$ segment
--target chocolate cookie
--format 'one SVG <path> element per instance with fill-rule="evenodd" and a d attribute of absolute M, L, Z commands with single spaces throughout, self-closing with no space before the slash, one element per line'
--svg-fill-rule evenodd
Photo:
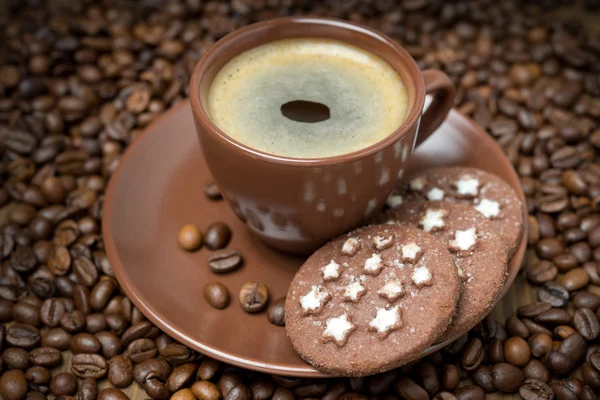
<path fill-rule="evenodd" d="M 448 329 L 441 337 L 439 341 L 454 338 L 466 332 L 480 322 L 483 317 L 488 314 L 502 291 L 507 272 L 507 248 L 491 222 L 469 205 L 437 201 L 406 200 L 402 205 L 387 211 L 388 223 L 397 223 L 415 226 L 420 228 L 436 237 L 452 254 L 462 285 L 461 295 L 455 317 Z"/>
<path fill-rule="evenodd" d="M 290 286 L 285 306 L 286 330 L 293 346 L 302 358 L 321 371 L 336 375 L 361 376 L 383 372 L 414 360 L 445 331 L 451 320 L 459 297 L 459 280 L 453 260 L 446 248 L 430 235 L 413 227 L 394 225 L 378 225 L 358 229 L 328 243 L 312 255 L 299 270 Z"/>
<path fill-rule="evenodd" d="M 509 248 L 509 258 L 513 255 L 519 245 L 524 229 L 524 220 L 525 212 L 523 204 L 512 187 L 495 175 L 475 168 L 461 167 L 445 167 L 425 170 L 411 176 L 403 182 L 403 186 L 389 197 L 387 203 L 391 208 L 400 204 L 403 199 L 415 198 L 432 201 L 446 201 L 473 205 L 478 211 L 490 220 L 495 228 Z"/>

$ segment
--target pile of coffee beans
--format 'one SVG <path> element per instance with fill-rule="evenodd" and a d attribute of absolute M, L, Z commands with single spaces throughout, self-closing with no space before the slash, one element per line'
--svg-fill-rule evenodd
<path fill-rule="evenodd" d="M 324 398 L 483 399 L 488 392 L 519 393 L 524 399 L 593 399 L 600 390 L 599 306 L 600 252 L 600 39 L 591 37 L 577 21 L 548 22 L 544 13 L 561 3 L 553 0 L 531 1 L 354 0 L 348 1 L 274 0 L 234 0 L 230 2 L 191 0 L 144 0 L 137 2 L 48 1 L 7 1 L 8 19 L 2 20 L 0 47 L 0 255 L 0 397 L 9 400 L 40 400 L 52 395 L 64 400 L 125 399 L 137 391 L 155 399 L 261 399 Z M 527 200 L 529 245 L 520 282 L 528 281 L 540 301 L 520 306 L 505 322 L 489 318 L 452 345 L 412 365 L 371 377 L 317 380 L 269 376 L 229 366 L 203 356 L 169 338 L 143 316 L 121 290 L 112 273 L 100 233 L 104 190 L 125 149 L 155 117 L 187 96 L 189 76 L 195 62 L 220 37 L 251 22 L 283 16 L 304 14 L 338 17 L 366 24 L 387 33 L 404 45 L 422 68 L 441 68 L 454 80 L 458 91 L 456 106 L 483 126 L 502 147 L 518 172 Z M 254 310 L 267 294 L 255 283 L 242 301 Z M 204 234 L 204 246 L 221 248 L 220 227 Z M 267 310 L 268 319 L 282 323 L 281 307 Z M 204 191 L 212 198 L 220 198 L 218 188 L 209 184 Z M 592 14 L 599 1 L 580 1 Z"/>

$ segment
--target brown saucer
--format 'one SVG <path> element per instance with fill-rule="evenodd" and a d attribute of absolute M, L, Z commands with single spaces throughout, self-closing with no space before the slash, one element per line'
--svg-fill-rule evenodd
<path fill-rule="evenodd" d="M 237 301 L 237 295 L 242 284 L 250 280 L 263 281 L 268 285 L 273 300 L 285 295 L 290 282 L 304 259 L 287 256 L 271 249 L 252 236 L 224 201 L 211 202 L 203 195 L 203 185 L 212 180 L 199 148 L 189 101 L 184 101 L 156 120 L 128 149 L 111 180 L 106 194 L 103 221 L 103 234 L 107 253 L 116 276 L 129 298 L 150 320 L 174 338 L 202 353 L 231 364 L 266 373 L 303 377 L 320 377 L 327 376 L 305 363 L 294 351 L 284 329 L 270 324 L 264 313 L 250 315 L 243 312 Z M 506 180 L 524 200 L 517 175 L 497 144 L 480 128 L 456 111 L 452 111 L 447 119 L 434 135 L 418 148 L 411 160 L 411 168 L 457 165 L 476 167 L 495 173 Z M 177 234 L 182 225 L 192 222 L 203 230 L 214 221 L 223 221 L 231 227 L 234 233 L 229 247 L 241 249 L 247 262 L 240 270 L 224 276 L 215 276 L 205 264 L 210 251 L 204 248 L 190 255 L 177 247 Z M 234 300 L 226 310 L 214 310 L 205 301 L 202 293 L 205 282 L 219 280 L 228 286 Z M 526 242 L 526 236 L 509 264 L 509 275 L 504 291 L 510 287 L 518 271 L 525 252 Z M 428 354 L 450 343 L 446 342 L 429 348 L 422 355 Z"/>

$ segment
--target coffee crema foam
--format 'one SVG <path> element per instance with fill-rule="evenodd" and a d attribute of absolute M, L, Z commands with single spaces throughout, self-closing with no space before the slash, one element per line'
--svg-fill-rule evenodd
<path fill-rule="evenodd" d="M 249 50 L 233 58 L 219 71 L 210 87 L 208 95 L 208 114 L 215 125 L 232 138 L 252 148 L 276 155 L 301 158 L 315 158 L 339 155 L 362 149 L 380 141 L 394 132 L 404 120 L 407 112 L 407 93 L 398 73 L 386 62 L 377 56 L 363 49 L 339 41 L 320 39 L 301 38 L 276 41 Z M 330 119 L 318 122 L 299 122 L 288 118 L 282 114 L 281 105 L 298 100 L 314 102 L 326 105 L 330 111 Z"/>

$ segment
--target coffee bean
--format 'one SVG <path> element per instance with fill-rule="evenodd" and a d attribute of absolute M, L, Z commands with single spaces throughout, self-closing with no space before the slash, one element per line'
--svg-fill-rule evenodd
<path fill-rule="evenodd" d="M 600 323 L 598 319 L 592 310 L 587 308 L 582 308 L 577 310 L 576 310 L 573 316 L 573 322 L 576 330 L 587 340 L 593 340 L 597 338 L 600 334 Z"/>
<path fill-rule="evenodd" d="M 62 328 L 54 328 L 44 333 L 41 339 L 41 345 L 54 348 L 63 351 L 69 349 L 72 336 Z"/>
<path fill-rule="evenodd" d="M 582 365 L 581 371 L 581 375 L 584 383 L 592 388 L 597 391 L 600 390 L 600 373 L 587 362 Z"/>
<path fill-rule="evenodd" d="M 269 294 L 267 286 L 261 282 L 247 282 L 241 287 L 239 295 L 239 301 L 243 310 L 249 313 L 261 312 L 267 305 L 269 298 Z"/>
<path fill-rule="evenodd" d="M 201 247 L 203 238 L 202 234 L 198 228 L 194 225 L 190 224 L 186 224 L 180 229 L 178 237 L 178 243 L 180 247 L 184 250 L 189 251 L 196 251 Z"/>
<path fill-rule="evenodd" d="M 226 397 L 231 390 L 236 386 L 242 382 L 239 376 L 231 372 L 224 372 L 221 376 L 218 382 L 218 388 L 222 396 Z"/>
<path fill-rule="evenodd" d="M 12 318 L 17 322 L 33 325 L 39 327 L 42 322 L 40 316 L 40 305 L 34 305 L 21 301 L 20 301 L 12 306 Z"/>
<path fill-rule="evenodd" d="M 530 283 L 536 285 L 541 285 L 547 282 L 553 280 L 557 276 L 558 270 L 556 266 L 552 262 L 544 260 L 541 260 L 535 264 L 527 270 L 527 278 Z"/>
<path fill-rule="evenodd" d="M 269 321 L 274 325 L 281 326 L 285 326 L 285 302 L 286 298 L 282 297 L 273 302 L 269 307 L 267 311 L 267 317 Z"/>
<path fill-rule="evenodd" d="M 61 318 L 66 311 L 66 303 L 60 298 L 49 298 L 44 301 L 40 310 L 40 318 L 44 324 L 50 327 L 55 327 L 59 326 Z"/>
<path fill-rule="evenodd" d="M 428 399 L 429 397 L 428 393 L 424 389 L 409 378 L 405 376 L 401 376 L 395 383 L 395 391 L 401 398 L 415 400 L 424 399 Z"/>
<path fill-rule="evenodd" d="M 264 379 L 258 378 L 251 381 L 250 384 L 250 389 L 252 393 L 252 398 L 258 400 L 266 400 L 270 398 L 273 394 L 275 390 L 275 386 L 273 382 L 268 379 Z M 338 381 L 332 385 L 326 394 L 321 398 L 324 400 L 329 400 L 336 399 L 346 391 L 346 385 L 342 381 Z"/>
<path fill-rule="evenodd" d="M 24 371 L 30 366 L 29 354 L 27 350 L 21 348 L 15 347 L 11 347 L 4 350 L 2 354 L 2 360 L 7 367 L 13 369 L 18 369 Z"/>
<path fill-rule="evenodd" d="M 221 366 L 221 362 L 211 358 L 205 356 L 200 364 L 198 368 L 197 375 L 197 380 L 209 380 L 213 378 L 219 370 L 220 366 Z"/>
<path fill-rule="evenodd" d="M 94 310 L 99 311 L 105 308 L 109 301 L 116 287 L 115 283 L 110 279 L 101 279 L 93 288 L 90 294 L 90 305 Z"/>
<path fill-rule="evenodd" d="M 137 339 L 130 343 L 127 349 L 127 353 L 130 359 L 135 363 L 140 363 L 156 356 L 157 352 L 156 346 L 153 340 L 145 338 Z"/>
<path fill-rule="evenodd" d="M 67 332 L 72 333 L 76 333 L 80 331 L 85 327 L 86 323 L 86 318 L 80 310 L 74 310 L 70 312 L 65 312 L 62 316 L 60 320 L 60 324 Z"/>
<path fill-rule="evenodd" d="M 550 335 L 553 333 L 548 329 L 542 325 L 539 324 L 529 319 L 523 317 L 522 321 L 527 327 L 532 334 L 538 333 L 542 333 Z"/>
<path fill-rule="evenodd" d="M 222 309 L 226 308 L 229 304 L 230 300 L 230 296 L 226 286 L 219 282 L 212 282 L 207 284 L 204 288 L 204 297 L 208 304 L 217 309 Z"/>
<path fill-rule="evenodd" d="M 29 353 L 29 357 L 32 364 L 38 366 L 49 368 L 56 367 L 62 363 L 62 356 L 61 352 L 57 349 L 50 347 L 40 347 L 35 349 L 34 349 Z"/>
<path fill-rule="evenodd" d="M 520 317 L 527 318 L 535 317 L 537 315 L 552 308 L 551 304 L 544 302 L 538 302 L 519 307 L 517 310 L 517 312 Z"/>
<path fill-rule="evenodd" d="M 592 388 L 591 387 L 586 385 L 587 386 L 584 386 L 581 394 L 580 397 L 581 400 L 592 400 L 596 398 L 596 396 Z"/>
<path fill-rule="evenodd" d="M 194 380 L 197 371 L 198 365 L 194 363 L 187 363 L 176 366 L 171 373 L 167 381 L 167 385 L 170 392 L 175 392 L 181 389 L 185 386 L 187 386 L 190 382 Z"/>
<path fill-rule="evenodd" d="M 470 385 L 468 386 L 464 386 L 457 390 L 453 392 L 453 394 L 457 400 L 484 400 L 486 397 L 485 391 L 481 387 L 477 386 Z"/>
<path fill-rule="evenodd" d="M 2 395 L 2 398 L 8 400 L 20 400 L 26 397 L 28 387 L 27 382 L 22 371 L 18 370 L 10 370 L 3 373 L 0 377 L 0 395 Z"/>
<path fill-rule="evenodd" d="M 68 372 L 60 372 L 53 377 L 50 383 L 50 390 L 53 395 L 57 396 L 68 395 L 72 395 L 76 393 L 78 384 L 77 379 L 74 375 Z"/>
<path fill-rule="evenodd" d="M 531 379 L 526 379 L 523 383 L 519 389 L 519 393 L 523 399 L 528 400 L 552 399 L 554 395 L 554 392 L 551 387 L 544 382 L 539 380 Z"/>
<path fill-rule="evenodd" d="M 73 354 L 86 353 L 95 353 L 100 352 L 102 346 L 100 342 L 94 335 L 87 333 L 79 333 L 74 335 L 71 341 L 70 349 Z"/>
<path fill-rule="evenodd" d="M 576 268 L 569 271 L 561 278 L 560 283 L 564 286 L 566 290 L 571 291 L 579 290 L 583 288 L 588 285 L 590 278 L 586 271 L 582 268 Z"/>
<path fill-rule="evenodd" d="M 116 388 L 123 388 L 129 386 L 133 379 L 133 365 L 131 361 L 127 356 L 121 355 L 117 355 L 109 360 L 108 378 L 109 382 Z"/>
<path fill-rule="evenodd" d="M 567 325 L 571 323 L 572 319 L 571 315 L 567 311 L 563 309 L 553 308 L 540 314 L 535 317 L 535 321 L 540 323 L 552 325 Z"/>
<path fill-rule="evenodd" d="M 570 297 L 569 293 L 565 287 L 561 285 L 557 284 L 553 282 L 546 282 L 538 291 L 538 299 L 547 303 L 548 303 L 554 307 L 562 307 L 566 305 Z"/>
<path fill-rule="evenodd" d="M 432 398 L 435 400 L 456 400 L 456 398 L 452 393 L 448 392 L 441 392 L 439 393 Z"/>
<path fill-rule="evenodd" d="M 179 390 L 172 395 L 170 399 L 177 400 L 196 400 L 195 396 L 193 394 L 190 389 L 186 388 Z"/>
<path fill-rule="evenodd" d="M 29 349 L 35 347 L 39 344 L 41 340 L 41 336 L 38 329 L 32 325 L 20 323 L 16 323 L 7 328 L 6 333 L 5 339 L 7 343 L 13 346 Z"/>
<path fill-rule="evenodd" d="M 28 382 L 32 388 L 34 387 L 40 390 L 46 391 L 47 387 L 51 380 L 51 375 L 50 371 L 46 368 L 39 366 L 33 366 L 25 371 L 25 377 Z"/>
<path fill-rule="evenodd" d="M 98 393 L 98 395 L 97 400 L 129 400 L 129 397 L 122 391 L 118 389 L 114 388 L 106 388 L 102 390 Z"/>
<path fill-rule="evenodd" d="M 548 383 L 550 380 L 550 375 L 548 370 L 542 361 L 533 359 L 522 369 L 522 371 L 526 379 L 535 379 Z"/>
<path fill-rule="evenodd" d="M 81 400 L 96 400 L 98 394 L 98 390 L 96 380 L 92 378 L 85 378 L 82 383 L 77 393 L 76 399 Z"/>
<path fill-rule="evenodd" d="M 576 333 L 574 329 L 567 325 L 559 325 L 554 328 L 553 333 L 554 337 L 558 339 L 562 339 L 563 340 L 574 333 Z"/>
<path fill-rule="evenodd" d="M 96 337 L 101 344 L 102 354 L 106 359 L 110 359 L 121 353 L 122 349 L 122 344 L 118 336 L 111 332 L 106 331 L 102 331 L 95 334 Z"/>
<path fill-rule="evenodd" d="M 544 238 L 539 241 L 536 246 L 537 250 L 537 253 L 539 257 L 545 260 L 550 260 L 554 257 L 564 252 L 564 246 L 558 239 L 550 237 L 551 238 Z"/>
<path fill-rule="evenodd" d="M 95 334 L 102 331 L 106 330 L 108 326 L 107 325 L 106 319 L 104 315 L 99 313 L 94 313 L 96 314 L 91 314 L 86 316 L 85 330 L 90 333 Z"/>
<path fill-rule="evenodd" d="M 224 400 L 252 400 L 252 394 L 248 386 L 242 383 L 232 388 L 224 398 Z"/>
<path fill-rule="evenodd" d="M 97 268 L 92 261 L 88 258 L 84 256 L 81 256 L 74 259 L 73 264 L 73 270 L 78 282 L 82 285 L 87 287 L 91 287 L 95 285 L 99 277 Z"/>
<path fill-rule="evenodd" d="M 221 394 L 220 394 L 219 390 L 215 384 L 209 381 L 198 381 L 192 385 L 191 390 L 195 397 L 199 400 L 216 400 L 220 399 Z"/>
<path fill-rule="evenodd" d="M 481 340 L 477 338 L 471 338 L 467 343 L 464 348 L 462 353 L 461 360 L 461 364 L 464 369 L 468 371 L 475 370 L 481 363 L 483 359 L 484 354 L 483 347 Z"/>
<path fill-rule="evenodd" d="M 562 353 L 557 351 L 551 351 L 548 355 L 546 362 L 546 365 L 551 374 L 559 378 L 567 376 L 576 366 L 570 358 Z"/>
<path fill-rule="evenodd" d="M 217 250 L 226 247 L 230 240 L 231 236 L 231 231 L 227 225 L 221 222 L 217 222 L 210 225 L 207 229 L 205 236 L 204 241 L 209 249 L 213 250 Z"/>
<path fill-rule="evenodd" d="M 527 343 L 522 337 L 513 336 L 506 341 L 504 345 L 504 357 L 507 362 L 511 364 L 519 367 L 523 367 L 529 362 L 531 354 L 529 345 Z"/>
<path fill-rule="evenodd" d="M 494 364 L 491 370 L 492 378 L 494 386 L 497 390 L 506 393 L 512 393 L 518 390 L 524 380 L 524 377 L 521 371 L 515 366 L 505 363 Z"/>
<path fill-rule="evenodd" d="M 568 356 L 572 360 L 574 364 L 578 364 L 584 359 L 586 351 L 586 342 L 584 338 L 578 333 L 573 333 L 564 339 L 560 345 L 558 351 Z"/>
<path fill-rule="evenodd" d="M 105 315 L 106 321 L 110 331 L 118 335 L 122 335 L 126 330 L 129 326 L 129 322 L 123 314 L 119 313 L 107 313 Z"/>
<path fill-rule="evenodd" d="M 137 339 L 144 338 L 155 338 L 159 333 L 158 329 L 154 325 L 148 321 L 143 321 L 133 325 L 126 330 L 123 334 L 121 338 L 123 345 L 127 346 L 133 341 Z"/>
<path fill-rule="evenodd" d="M 488 393 L 492 393 L 496 391 L 495 387 L 494 387 L 490 369 L 486 365 L 481 365 L 471 374 L 471 378 L 474 383 L 484 389 Z"/>
<path fill-rule="evenodd" d="M 214 200 L 213 201 L 222 199 L 222 196 L 220 191 L 218 187 L 215 182 L 211 182 L 204 185 L 204 193 L 206 197 L 210 200 Z"/>
<path fill-rule="evenodd" d="M 216 250 L 208 259 L 208 263 L 210 270 L 214 273 L 227 273 L 235 270 L 241 267 L 243 260 L 241 252 L 238 250 Z"/>
<path fill-rule="evenodd" d="M 80 353 L 74 355 L 71 361 L 71 372 L 79 378 L 89 378 L 100 379 L 104 377 L 108 370 L 108 363 L 103 357 L 97 354 Z"/>
<path fill-rule="evenodd" d="M 600 296 L 594 293 L 586 291 L 581 291 L 576 294 L 572 299 L 573 305 L 577 308 L 588 308 L 592 310 L 592 311 L 596 311 L 600 306 Z"/>
<path fill-rule="evenodd" d="M 506 329 L 510 335 L 525 338 L 529 337 L 530 333 L 527 327 L 523 323 L 522 321 L 515 317 L 509 317 L 506 321 Z"/>

